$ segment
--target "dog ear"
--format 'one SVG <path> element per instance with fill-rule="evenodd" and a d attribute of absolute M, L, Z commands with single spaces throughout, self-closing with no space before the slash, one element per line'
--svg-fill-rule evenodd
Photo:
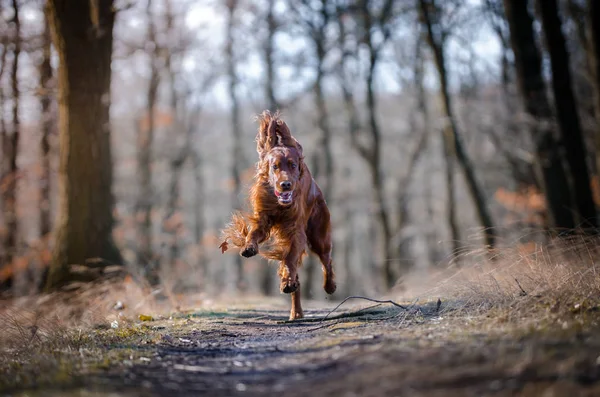
<path fill-rule="evenodd" d="M 279 128 L 277 119 L 272 118 L 268 126 L 266 133 L 265 142 L 264 146 L 267 152 L 275 147 L 280 145 L 278 132 Z"/>
<path fill-rule="evenodd" d="M 267 109 L 260 114 L 261 115 L 255 116 L 259 123 L 258 132 L 256 138 L 257 147 L 257 151 L 259 155 L 259 159 L 262 161 L 268 152 L 270 150 L 266 148 L 267 133 L 272 119 L 271 113 Z"/>
<path fill-rule="evenodd" d="M 264 158 L 270 150 L 277 146 L 295 147 L 302 157 L 302 147 L 297 140 L 293 137 L 289 128 L 285 122 L 281 119 L 278 111 L 274 116 L 268 110 L 264 110 L 261 115 L 257 116 L 259 123 L 258 133 L 256 137 L 257 146 L 257 150 L 260 160 L 263 160 Z"/>

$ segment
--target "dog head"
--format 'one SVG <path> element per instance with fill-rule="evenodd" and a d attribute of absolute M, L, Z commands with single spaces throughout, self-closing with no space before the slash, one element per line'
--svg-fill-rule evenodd
<path fill-rule="evenodd" d="M 296 189 L 304 168 L 302 147 L 292 135 L 286 123 L 281 120 L 278 113 L 272 115 L 268 110 L 259 115 L 259 130 L 256 138 L 259 157 L 259 166 L 268 177 L 269 184 L 272 188 L 279 204 L 283 206 L 291 205 L 297 193 Z"/>

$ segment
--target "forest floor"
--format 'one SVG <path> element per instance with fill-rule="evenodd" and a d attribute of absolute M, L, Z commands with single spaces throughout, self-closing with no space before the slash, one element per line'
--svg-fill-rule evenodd
<path fill-rule="evenodd" d="M 11 331 L 20 333 L 21 345 L 7 344 L 0 349 L 0 396 L 230 396 L 234 395 L 255 396 L 279 395 L 294 396 L 505 396 L 571 396 L 600 395 L 600 306 L 592 300 L 572 302 L 541 296 L 521 296 L 508 305 L 481 309 L 462 301 L 433 299 L 428 302 L 400 302 L 404 308 L 388 303 L 380 304 L 353 299 L 334 311 L 335 303 L 310 301 L 304 303 L 306 319 L 289 322 L 287 301 L 280 298 L 250 298 L 204 305 L 198 308 L 182 309 L 153 317 L 142 315 L 130 320 L 117 316 L 113 323 L 103 321 L 84 329 L 69 328 L 52 334 L 41 326 L 13 326 Z M 15 324 L 20 317 L 14 311 L 2 318 L 5 325 Z"/>

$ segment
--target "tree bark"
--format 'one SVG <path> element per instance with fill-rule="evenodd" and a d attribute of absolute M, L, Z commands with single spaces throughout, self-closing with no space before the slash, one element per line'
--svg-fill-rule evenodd
<path fill-rule="evenodd" d="M 579 217 L 578 224 L 589 230 L 594 230 L 598 224 L 596 207 L 592 197 L 591 181 L 586 160 L 588 156 L 584 141 L 583 134 L 573 89 L 573 81 L 570 69 L 570 58 L 567 50 L 558 8 L 557 0 L 537 0 L 541 16 L 543 29 L 552 69 L 552 84 L 561 140 L 565 150 L 565 155 L 569 168 L 576 207 L 576 212 Z"/>
<path fill-rule="evenodd" d="M 204 256 L 204 252 L 203 237 L 205 229 L 205 220 L 203 212 L 205 204 L 204 181 L 202 173 L 202 159 L 200 154 L 197 150 L 193 150 L 191 154 L 192 164 L 193 162 L 194 187 L 196 203 L 194 207 L 194 239 L 199 248 L 198 253 L 198 264 L 200 268 L 205 286 L 207 285 L 208 279 L 207 281 L 208 274 L 207 263 Z"/>
<path fill-rule="evenodd" d="M 172 266 L 176 263 L 180 256 L 178 240 L 178 234 L 183 225 L 177 222 L 170 222 L 180 209 L 179 204 L 181 196 L 181 191 L 180 182 L 182 170 L 188 156 L 188 151 L 191 139 L 190 138 L 192 128 L 185 132 L 184 140 L 180 141 L 179 137 L 181 128 L 180 117 L 178 109 L 178 96 L 176 88 L 176 74 L 173 68 L 173 50 L 170 48 L 165 51 L 165 67 L 168 79 L 168 88 L 170 95 L 169 112 L 172 118 L 172 122 L 170 126 L 171 135 L 175 146 L 175 152 L 171 158 L 169 165 L 170 170 L 169 192 L 163 226 L 169 236 L 169 252 L 167 265 Z M 170 39 L 174 37 L 172 33 L 173 29 L 173 14 L 170 0 L 165 0 L 165 35 Z"/>
<path fill-rule="evenodd" d="M 600 4 L 595 0 L 588 0 L 587 24 L 589 33 L 587 51 L 588 57 L 588 62 L 591 70 L 592 84 L 594 92 L 594 110 L 596 121 L 595 144 L 595 155 L 596 167 L 600 168 Z"/>
<path fill-rule="evenodd" d="M 4 256 L 0 262 L 7 264 L 11 263 L 16 253 L 17 248 L 18 222 L 16 211 L 16 193 L 18 177 L 17 159 L 19 147 L 20 131 L 20 114 L 19 116 L 20 96 L 18 75 L 21 45 L 20 6 L 18 0 L 13 0 L 12 5 L 14 14 L 13 18 L 14 34 L 13 60 L 10 72 L 11 98 L 12 106 L 11 110 L 12 122 L 12 134 L 4 136 L 3 147 L 4 156 L 2 169 L 4 174 L 0 180 L 2 187 L 2 210 L 4 215 L 6 226 L 6 234 L 3 242 Z"/>
<path fill-rule="evenodd" d="M 5 159 L 10 159 L 8 134 L 6 122 L 6 112 L 2 111 L 0 114 L 0 142 L 2 149 L 2 158 L 0 161 L 0 182 L 2 182 L 7 172 L 8 167 Z M 2 54 L 0 58 L 0 80 L 2 79 L 6 70 L 6 62 L 8 51 L 7 45 L 3 41 Z M 7 251 L 3 241 L 1 241 L 0 252 L 0 269 L 5 266 L 9 266 L 6 260 Z M 0 214 L 4 223 L 7 221 L 4 211 L 5 207 L 4 198 L 2 192 L 0 192 L 0 207 L 2 210 Z M 4 110 L 5 98 L 5 93 L 4 86 L 0 86 L 0 108 Z M 10 287 L 10 282 L 6 283 L 6 287 Z"/>
<path fill-rule="evenodd" d="M 318 144 L 314 152 L 314 159 L 313 176 L 319 185 L 326 200 L 331 204 L 333 187 L 333 160 L 331 142 L 331 131 L 323 84 L 323 79 L 325 74 L 324 67 L 325 58 L 327 54 L 326 45 L 326 38 L 325 31 L 329 23 L 329 15 L 326 8 L 327 4 L 326 0 L 322 0 L 320 4 L 320 21 L 318 25 L 310 24 L 312 28 L 309 35 L 312 39 L 317 62 L 316 67 L 316 76 L 314 88 L 315 100 L 315 106 L 317 113 L 317 122 L 320 132 Z M 305 264 L 306 276 L 303 286 L 306 298 L 311 298 L 313 289 L 314 275 L 318 265 L 315 256 L 310 256 Z"/>
<path fill-rule="evenodd" d="M 452 249 L 451 257 L 454 259 L 456 255 L 460 252 L 460 231 L 458 224 L 456 213 L 455 187 L 454 166 L 454 153 L 452 149 L 452 139 L 451 134 L 444 128 L 441 133 L 443 148 L 443 155 L 446 165 L 445 169 L 446 185 L 446 197 L 447 201 L 446 208 L 446 217 L 451 237 Z"/>
<path fill-rule="evenodd" d="M 371 142 L 368 150 L 359 151 L 363 156 L 366 161 L 369 168 L 374 194 L 374 200 L 376 215 L 379 222 L 382 233 L 383 255 L 383 260 L 381 266 L 382 278 L 386 289 L 390 289 L 394 284 L 396 280 L 396 276 L 394 273 L 394 263 L 393 258 L 395 253 L 392 247 L 392 228 L 388 211 L 386 207 L 382 175 L 380 167 L 381 155 L 381 134 L 377 118 L 377 103 L 374 88 L 374 81 L 375 71 L 379 56 L 380 45 L 376 47 L 373 41 L 371 30 L 373 26 L 372 18 L 366 0 L 363 4 L 362 14 L 364 19 L 365 41 L 368 47 L 369 53 L 369 65 L 366 84 L 366 92 L 368 115 L 369 130 L 371 137 Z"/>
<path fill-rule="evenodd" d="M 235 44 L 235 25 L 236 27 L 235 15 L 238 4 L 238 0 L 231 0 L 227 2 L 228 10 L 226 52 L 228 75 L 229 79 L 228 92 L 231 103 L 230 116 L 233 149 L 231 173 L 234 185 L 233 194 L 233 208 L 238 209 L 241 207 L 240 196 L 242 193 L 242 183 L 241 176 L 244 166 L 242 127 L 240 121 L 240 107 L 237 95 L 238 78 L 236 68 L 237 61 L 234 52 Z M 241 256 L 235 256 L 236 280 L 237 289 L 246 290 L 246 285 L 243 264 Z"/>
<path fill-rule="evenodd" d="M 571 192 L 559 147 L 551 124 L 552 112 L 546 95 L 544 82 L 541 69 L 541 59 L 540 52 L 535 42 L 533 27 L 533 19 L 528 9 L 527 2 L 522 0 L 504 0 L 505 10 L 509 24 L 511 35 L 511 43 L 514 54 L 518 87 L 527 113 L 532 119 L 532 124 L 529 128 L 535 145 L 536 165 L 541 175 L 540 179 L 543 183 L 543 188 L 548 206 L 551 226 L 560 228 L 571 229 L 575 227 L 575 220 L 572 213 L 573 207 Z"/>
<path fill-rule="evenodd" d="M 136 211 L 136 220 L 139 216 L 137 232 L 139 245 L 137 253 L 137 262 L 144 267 L 146 277 L 151 286 L 159 283 L 159 262 L 155 256 L 153 250 L 152 225 L 152 209 L 154 200 L 151 169 L 152 161 L 152 153 L 155 129 L 155 108 L 160 80 L 160 73 L 158 69 L 158 63 L 160 55 L 160 49 L 156 39 L 156 31 L 152 9 L 152 0 L 148 0 L 146 10 L 148 22 L 147 42 L 153 45 L 152 51 L 149 55 L 150 77 L 147 90 L 145 114 L 138 123 L 137 151 L 137 161 L 139 180 L 139 193 Z"/>
<path fill-rule="evenodd" d="M 122 258 L 112 238 L 113 216 L 112 171 L 109 115 L 112 47 L 113 39 L 112 34 L 115 17 L 112 0 L 98 0 L 93 10 L 89 2 L 77 0 L 49 0 L 49 18 L 51 22 L 53 40 L 59 56 L 59 134 L 60 144 L 59 195 L 60 203 L 53 258 L 46 285 L 46 290 L 52 290 L 73 280 L 70 264 L 85 264 L 92 261 L 96 267 L 102 264 L 122 264 Z"/>
<path fill-rule="evenodd" d="M 39 71 L 40 75 L 40 100 L 42 116 L 42 121 L 41 126 L 42 136 L 40 142 L 40 150 L 42 174 L 40 180 L 40 196 L 39 207 L 40 213 L 39 234 L 42 239 L 46 237 L 51 231 L 51 203 L 50 199 L 51 183 L 50 142 L 50 137 L 53 131 L 54 119 L 51 109 L 52 97 L 52 87 L 50 86 L 53 72 L 51 64 L 51 38 L 49 22 L 46 14 L 44 19 L 43 46 L 43 56 Z"/>
<path fill-rule="evenodd" d="M 452 106 L 452 100 L 448 90 L 448 82 L 444 51 L 445 41 L 444 33 L 436 34 L 432 25 L 435 23 L 430 15 L 431 9 L 438 8 L 432 0 L 420 0 L 420 11 L 421 17 L 425 25 L 427 40 L 434 56 L 435 63 L 439 78 L 442 107 L 447 120 L 447 124 L 444 130 L 447 137 L 447 142 L 460 165 L 466 180 L 469 191 L 475 205 L 480 224 L 483 226 L 486 245 L 490 249 L 495 247 L 496 231 L 488 207 L 487 199 L 484 192 L 476 178 L 474 167 L 467 152 L 463 144 L 461 134 L 457 125 Z M 437 30 L 442 29 L 439 25 Z"/>
<path fill-rule="evenodd" d="M 277 100 L 275 94 L 274 81 L 275 83 L 275 66 L 274 62 L 275 34 L 277 30 L 277 24 L 274 13 L 275 0 L 268 0 L 268 7 L 266 20 L 268 32 L 265 44 L 264 52 L 266 68 L 266 92 L 269 110 L 272 112 L 278 111 L 280 105 Z"/>

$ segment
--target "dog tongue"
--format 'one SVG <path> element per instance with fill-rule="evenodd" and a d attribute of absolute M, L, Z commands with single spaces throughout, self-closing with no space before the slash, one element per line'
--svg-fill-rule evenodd
<path fill-rule="evenodd" d="M 275 191 L 275 195 L 284 199 L 289 199 L 291 195 L 292 192 L 287 191 L 285 192 L 278 192 L 276 189 Z"/>

